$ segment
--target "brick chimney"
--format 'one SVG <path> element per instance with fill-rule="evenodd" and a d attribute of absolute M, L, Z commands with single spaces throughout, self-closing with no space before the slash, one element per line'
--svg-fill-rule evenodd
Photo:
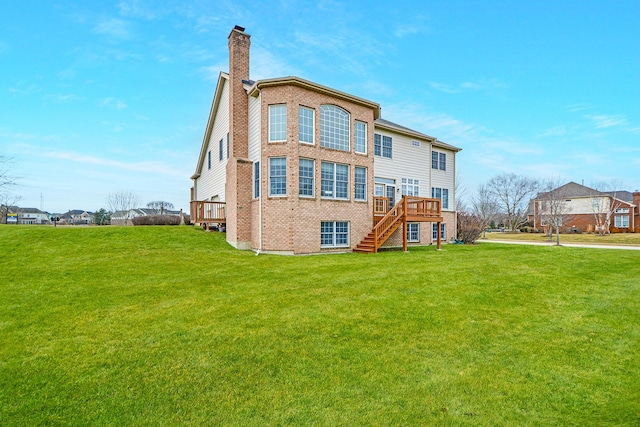
<path fill-rule="evenodd" d="M 239 249 L 251 249 L 252 211 L 252 164 L 248 159 L 248 95 L 243 86 L 243 80 L 249 80 L 249 62 L 250 36 L 244 32 L 244 28 L 235 25 L 228 37 L 229 57 L 229 130 L 230 155 L 227 163 L 225 197 L 227 212 L 227 219 L 226 238 L 231 245 Z"/>
<path fill-rule="evenodd" d="M 248 157 L 248 97 L 243 85 L 243 80 L 249 80 L 249 64 L 250 42 L 250 35 L 244 32 L 245 29 L 236 25 L 228 36 L 229 58 L 230 94 L 230 106 L 229 110 L 230 118 L 230 130 L 231 144 L 233 156 L 243 158 Z"/>

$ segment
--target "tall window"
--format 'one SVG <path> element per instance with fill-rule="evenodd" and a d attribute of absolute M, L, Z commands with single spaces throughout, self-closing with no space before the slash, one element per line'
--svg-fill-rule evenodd
<path fill-rule="evenodd" d="M 446 240 L 446 225 L 445 223 L 441 223 L 441 240 Z M 433 240 L 437 240 L 437 223 L 432 223 L 432 236 Z"/>
<path fill-rule="evenodd" d="M 322 162 L 321 167 L 321 197 L 328 198 L 339 199 L 348 200 L 349 176 L 349 166 L 347 165 L 326 162 Z"/>
<path fill-rule="evenodd" d="M 411 223 L 407 224 L 407 238 L 408 242 L 418 242 L 420 241 L 419 236 L 419 223 Z"/>
<path fill-rule="evenodd" d="M 367 173 L 367 169 L 363 167 L 355 167 L 355 200 L 366 200 L 366 189 Z"/>
<path fill-rule="evenodd" d="M 230 156 L 230 137 L 229 133 L 227 133 L 226 141 L 227 157 L 228 160 Z"/>
<path fill-rule="evenodd" d="M 617 215 L 615 216 L 614 217 L 614 226 L 617 228 L 629 228 L 629 216 L 627 215 Z"/>
<path fill-rule="evenodd" d="M 392 158 L 392 138 L 390 137 L 377 134 L 374 134 L 374 155 L 388 158 Z"/>
<path fill-rule="evenodd" d="M 269 196 L 282 196 L 286 195 L 286 157 L 275 157 L 269 159 Z"/>
<path fill-rule="evenodd" d="M 346 151 L 350 151 L 350 139 L 349 135 L 350 123 L 350 114 L 341 108 L 331 105 L 322 105 L 320 108 L 320 130 L 321 146 Z"/>
<path fill-rule="evenodd" d="M 260 162 L 258 161 L 254 163 L 254 176 L 253 178 L 254 186 L 253 190 L 254 194 L 254 198 L 259 198 L 260 196 Z"/>
<path fill-rule="evenodd" d="M 222 138 L 219 142 L 219 159 L 221 162 L 224 158 L 224 145 L 223 140 Z"/>
<path fill-rule="evenodd" d="M 365 122 L 355 121 L 355 152 L 360 153 L 366 154 L 366 147 L 367 125 Z"/>
<path fill-rule="evenodd" d="M 301 158 L 299 161 L 299 196 L 312 197 L 314 196 L 314 186 L 315 164 L 314 160 Z"/>
<path fill-rule="evenodd" d="M 349 222 L 327 221 L 323 221 L 321 224 L 321 247 L 349 247 Z"/>
<path fill-rule="evenodd" d="M 286 104 L 281 104 L 277 105 L 269 105 L 269 142 L 277 142 L 286 141 Z"/>
<path fill-rule="evenodd" d="M 433 198 L 437 198 L 441 200 L 441 208 L 443 209 L 447 209 L 449 208 L 448 203 L 448 189 L 444 188 L 442 188 L 432 187 L 432 193 L 431 197 Z"/>
<path fill-rule="evenodd" d="M 208 153 L 208 169 L 211 169 L 212 162 L 211 161 L 211 150 L 209 150 Z"/>
<path fill-rule="evenodd" d="M 432 169 L 438 169 L 444 171 L 446 171 L 446 153 L 440 153 L 436 151 L 432 151 Z"/>
<path fill-rule="evenodd" d="M 419 180 L 410 178 L 402 178 L 402 195 L 419 197 Z"/>
<path fill-rule="evenodd" d="M 314 110 L 306 107 L 300 106 L 299 109 L 299 141 L 303 143 L 314 144 Z"/>

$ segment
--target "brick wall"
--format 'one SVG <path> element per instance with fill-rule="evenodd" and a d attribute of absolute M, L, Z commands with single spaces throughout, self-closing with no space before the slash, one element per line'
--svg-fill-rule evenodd
<path fill-rule="evenodd" d="M 268 251 L 291 251 L 295 253 L 309 253 L 351 250 L 372 228 L 373 162 L 373 109 L 305 88 L 289 84 L 263 89 L 261 93 L 262 111 L 261 183 L 262 209 L 262 249 Z M 320 147 L 320 107 L 323 103 L 341 107 L 350 113 L 351 152 Z M 321 165 L 322 160 L 349 165 L 349 201 L 324 199 L 320 197 Z M 320 225 L 321 221 L 348 221 L 350 225 L 350 248 L 325 249 L 320 247 Z M 287 195 L 283 197 L 268 197 L 269 157 L 287 157 Z M 287 104 L 287 141 L 282 143 L 268 143 L 268 105 Z M 300 144 L 298 136 L 298 106 L 303 106 L 315 109 L 315 145 Z M 299 158 L 315 159 L 315 189 L 313 197 L 299 197 Z M 355 131 L 354 120 L 367 122 L 368 155 L 356 154 L 354 150 Z M 367 167 L 367 201 L 354 201 L 355 166 Z"/>

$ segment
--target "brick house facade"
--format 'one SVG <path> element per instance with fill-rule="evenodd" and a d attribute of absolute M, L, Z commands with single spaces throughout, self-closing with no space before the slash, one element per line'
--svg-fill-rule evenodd
<path fill-rule="evenodd" d="M 455 155 L 459 150 L 432 137 L 381 119 L 377 103 L 296 77 L 287 77 L 251 81 L 249 77 L 250 36 L 240 27 L 234 27 L 229 36 L 229 73 L 220 74 L 196 170 L 192 178 L 191 201 L 224 201 L 227 241 L 236 248 L 295 254 L 351 250 L 372 229 L 374 193 L 382 191 L 396 201 L 403 195 L 446 198 L 446 206 L 442 213 L 449 236 L 455 236 Z M 411 227 L 413 244 L 430 244 L 434 238 L 430 222 Z M 392 236 L 387 245 L 396 245 L 398 236 Z M 440 163 L 432 163 L 433 152 Z"/>

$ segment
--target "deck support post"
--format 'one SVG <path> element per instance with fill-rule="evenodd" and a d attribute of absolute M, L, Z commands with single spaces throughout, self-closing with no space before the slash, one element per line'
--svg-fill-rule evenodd
<path fill-rule="evenodd" d="M 437 222 L 437 250 L 440 250 L 441 248 L 441 223 L 439 222 Z"/>

